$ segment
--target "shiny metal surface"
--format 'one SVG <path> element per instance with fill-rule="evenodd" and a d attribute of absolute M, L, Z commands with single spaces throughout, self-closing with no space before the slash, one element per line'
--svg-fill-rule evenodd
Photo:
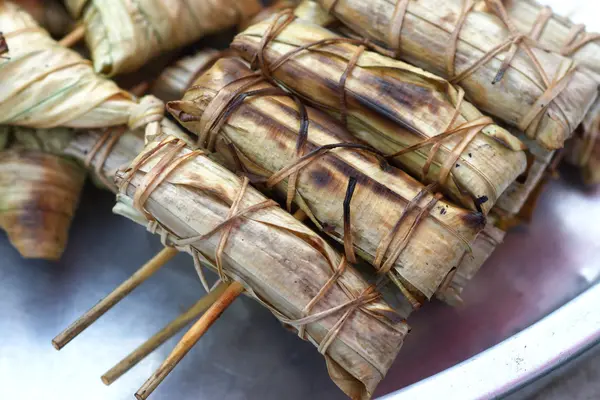
<path fill-rule="evenodd" d="M 157 240 L 129 221 L 111 214 L 112 196 L 89 185 L 72 229 L 71 242 L 63 260 L 56 264 L 21 259 L 8 243 L 4 235 L 0 237 L 0 399 L 118 399 L 129 398 L 166 356 L 176 341 L 171 340 L 110 387 L 103 386 L 100 375 L 196 300 L 203 293 L 190 259 L 184 255 L 179 256 L 60 352 L 52 349 L 51 338 L 116 286 L 162 247 Z M 378 390 L 379 395 L 389 393 L 448 368 L 498 343 L 542 318 L 590 286 L 600 273 L 600 190 L 584 192 L 562 180 L 551 183 L 544 195 L 532 226 L 512 232 L 465 293 L 466 307 L 454 310 L 440 303 L 430 304 L 410 320 L 412 331 L 399 357 Z M 324 362 L 312 346 L 288 332 L 265 310 L 248 298 L 239 298 L 157 390 L 152 398 L 202 399 L 206 398 L 249 399 L 304 399 L 311 397 L 334 399 L 344 397 L 327 376 Z"/>
<path fill-rule="evenodd" d="M 23 260 L 8 242 L 4 234 L 0 234 L 0 399 L 15 400 L 51 399 L 70 400 L 110 400 L 133 398 L 133 394 L 164 360 L 181 335 L 169 341 L 110 387 L 106 387 L 100 380 L 100 375 L 197 300 L 204 293 L 188 255 L 178 256 L 62 350 L 57 352 L 49 342 L 54 336 L 129 276 L 162 247 L 158 240 L 130 221 L 111 214 L 114 196 L 88 185 L 72 229 L 69 247 L 60 263 Z M 311 345 L 284 330 L 268 311 L 249 299 L 241 297 L 227 311 L 152 395 L 151 399 L 239 399 L 252 398 L 275 399 L 285 395 L 291 399 L 305 399 L 316 393 L 331 399 L 344 399 L 343 395 L 329 379 L 322 358 Z"/>
<path fill-rule="evenodd" d="M 497 345 L 475 356 L 464 362 L 388 396 L 384 400 L 427 399 L 438 397 L 439 393 L 446 393 L 444 400 L 471 400 L 493 398 L 509 395 L 545 375 L 552 373 L 555 369 L 584 354 L 600 342 L 600 312 L 592 305 L 600 304 L 600 285 L 595 285 L 576 298 L 538 322 Z M 480 373 L 487 370 L 491 373 Z"/>
<path fill-rule="evenodd" d="M 388 375 L 396 378 L 384 380 L 380 386 L 380 395 L 418 381 L 467 359 L 510 337 L 560 307 L 598 281 L 600 268 L 600 188 L 586 192 L 567 183 L 568 173 L 564 179 L 549 184 L 540 201 L 532 225 L 509 232 L 503 244 L 499 247 L 464 293 L 465 306 L 459 309 L 451 309 L 440 303 L 433 304 L 412 316 L 408 321 L 412 327 L 411 335 Z"/>

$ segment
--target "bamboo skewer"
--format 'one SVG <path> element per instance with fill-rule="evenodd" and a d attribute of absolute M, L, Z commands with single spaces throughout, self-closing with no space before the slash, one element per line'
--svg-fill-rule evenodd
<path fill-rule="evenodd" d="M 79 42 L 84 38 L 85 32 L 85 25 L 79 24 L 69 33 L 61 39 L 58 43 L 59 45 L 70 48 Z"/>
<path fill-rule="evenodd" d="M 147 398 L 173 369 L 206 332 L 232 302 L 244 291 L 244 287 L 238 282 L 233 282 L 226 288 L 224 292 L 206 312 L 186 333 L 168 357 L 157 370 L 134 395 L 139 400 L 143 400 Z"/>
<path fill-rule="evenodd" d="M 293 215 L 297 220 L 301 222 L 305 221 L 308 216 L 307 215 L 302 209 L 298 209 Z"/>
<path fill-rule="evenodd" d="M 98 303 L 52 340 L 52 344 L 58 351 L 110 309 L 132 291 L 156 272 L 179 252 L 173 248 L 165 248 L 155 256 L 112 292 Z"/>
<path fill-rule="evenodd" d="M 104 374 L 101 377 L 102 382 L 107 385 L 111 384 L 160 346 L 179 332 L 184 327 L 192 321 L 202 315 L 224 292 L 228 285 L 222 282 L 218 286 L 199 300 L 191 307 L 172 321 L 161 330 L 137 348 Z"/>

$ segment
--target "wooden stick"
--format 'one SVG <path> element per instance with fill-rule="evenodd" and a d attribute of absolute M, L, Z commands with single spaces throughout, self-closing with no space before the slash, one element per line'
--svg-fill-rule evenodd
<path fill-rule="evenodd" d="M 174 368 L 203 335 L 225 310 L 244 290 L 243 286 L 239 282 L 234 282 L 229 285 L 225 291 L 207 311 L 186 333 L 171 353 L 158 369 L 144 384 L 134 395 L 139 400 L 145 400 Z"/>
<path fill-rule="evenodd" d="M 147 81 L 142 81 L 128 91 L 138 97 L 140 97 L 144 95 L 147 91 L 149 89 L 150 85 Z"/>
<path fill-rule="evenodd" d="M 165 248 L 155 256 L 112 292 L 98 303 L 52 340 L 53 345 L 58 351 L 105 313 L 132 291 L 152 275 L 179 252 L 173 248 Z"/>
<path fill-rule="evenodd" d="M 101 377 L 102 382 L 107 385 L 111 384 L 130 369 L 165 342 L 176 334 L 191 321 L 202 315 L 224 292 L 229 285 L 222 282 L 210 292 L 204 296 L 195 304 L 182 314 L 172 321 L 152 337 L 141 345 L 108 371 Z"/>
<path fill-rule="evenodd" d="M 61 39 L 58 43 L 61 46 L 70 48 L 83 39 L 85 34 L 85 26 L 82 24 L 80 24 L 68 34 Z"/>
<path fill-rule="evenodd" d="M 298 209 L 293 215 L 298 221 L 302 222 L 308 217 L 306 213 L 301 209 Z"/>

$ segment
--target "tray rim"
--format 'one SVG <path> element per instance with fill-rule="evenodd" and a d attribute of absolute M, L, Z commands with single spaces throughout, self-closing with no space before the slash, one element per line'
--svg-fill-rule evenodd
<path fill-rule="evenodd" d="M 382 397 L 386 400 L 400 400 L 420 398 L 437 398 L 442 394 L 446 400 L 488 399 L 508 396 L 544 377 L 573 360 L 578 358 L 600 343 L 600 313 L 596 310 L 594 305 L 600 304 L 600 283 L 596 283 L 585 291 L 561 307 L 520 332 L 474 356 L 454 366 L 411 385 Z"/>

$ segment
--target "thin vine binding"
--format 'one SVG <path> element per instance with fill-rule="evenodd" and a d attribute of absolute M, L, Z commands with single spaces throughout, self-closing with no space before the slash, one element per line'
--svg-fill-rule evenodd
<path fill-rule="evenodd" d="M 201 257 L 226 280 L 230 279 L 243 283 L 247 294 L 269 309 L 284 324 L 294 327 L 301 337 L 315 344 L 325 356 L 332 379 L 349 395 L 359 398 L 370 398 L 376 385 L 384 376 L 394 359 L 408 330 L 407 326 L 381 299 L 376 289 L 364 281 L 356 271 L 321 238 L 250 186 L 247 178 L 240 178 L 213 162 L 200 151 L 187 148 L 177 138 L 166 138 L 148 145 L 128 170 L 117 174 L 117 182 L 125 195 L 150 218 L 153 231 L 162 235 L 165 243 Z"/>
<path fill-rule="evenodd" d="M 437 182 L 444 193 L 467 208 L 488 212 L 502 192 L 525 170 L 526 160 L 522 143 L 505 130 L 483 115 L 464 99 L 464 91 L 441 78 L 414 67 L 367 50 L 374 47 L 367 41 L 340 37 L 325 29 L 283 13 L 268 21 L 254 26 L 235 37 L 232 47 L 274 83 L 281 84 L 311 104 L 328 112 L 338 118 L 353 135 L 365 141 L 385 154 L 390 162 L 404 169 L 424 183 Z"/>
<path fill-rule="evenodd" d="M 469 244 L 486 223 L 483 215 L 456 207 L 435 196 L 435 185 L 428 188 L 386 163 L 379 152 L 361 143 L 348 134 L 338 123 L 313 108 L 305 106 L 287 93 L 269 84 L 258 74 L 252 72 L 241 59 L 221 59 L 189 89 L 182 100 L 168 103 L 167 108 L 183 125 L 198 135 L 200 145 L 224 154 L 233 168 L 237 165 L 240 171 L 283 194 L 289 209 L 294 205 L 301 209 L 329 236 L 345 244 L 348 257 L 354 252 L 373 263 L 380 273 L 388 275 L 416 306 L 433 295 L 446 276 L 469 248 Z M 351 178 L 357 179 L 351 195 L 348 199 L 348 185 Z"/>
<path fill-rule="evenodd" d="M 507 14 L 516 27 L 535 41 L 537 45 L 550 51 L 558 52 L 570 58 L 593 73 L 596 83 L 600 86 L 600 34 L 596 33 L 586 32 L 584 25 L 575 24 L 568 19 L 554 14 L 550 7 L 545 7 L 531 0 L 504 1 Z M 584 181 L 591 185 L 600 183 L 600 97 L 590 109 L 567 148 L 566 160 L 581 168 Z M 486 11 L 493 12 L 483 1 L 481 8 Z"/>
<path fill-rule="evenodd" d="M 597 96 L 593 77 L 586 71 L 577 67 L 573 61 L 558 54 L 536 48 L 535 43 L 515 29 L 510 19 L 501 11 L 495 16 L 474 9 L 474 0 L 450 0 L 441 2 L 436 0 L 378 0 L 366 2 L 359 0 L 318 0 L 321 4 L 351 29 L 389 49 L 388 53 L 459 83 L 477 107 L 521 129 L 549 150 L 561 148 L 582 119 Z M 503 8 L 498 0 L 488 0 L 487 3 L 499 10 Z"/>

